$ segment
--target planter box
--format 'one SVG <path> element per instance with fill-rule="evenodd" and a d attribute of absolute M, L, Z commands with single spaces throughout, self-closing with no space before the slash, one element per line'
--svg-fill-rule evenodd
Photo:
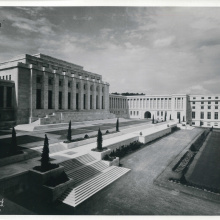
<path fill-rule="evenodd" d="M 97 137 L 93 137 L 95 138 L 91 138 L 75 142 L 67 143 L 62 143 L 62 145 L 63 145 L 70 149 L 71 148 L 73 148 L 88 144 L 93 143 L 97 141 Z"/>
<path fill-rule="evenodd" d="M 3 158 L 0 159 L 0 166 L 4 166 L 10 164 L 11 164 L 25 160 L 29 159 L 28 158 L 28 153 L 26 152 L 24 152 L 21 154 L 16 155 Z"/>
<path fill-rule="evenodd" d="M 29 174 L 31 185 L 35 185 L 34 186 L 38 185 L 42 186 L 44 184 L 48 181 L 50 177 L 55 177 L 59 176 L 63 171 L 64 173 L 64 168 L 63 166 L 59 166 L 58 168 L 53 169 L 46 172 L 42 172 L 35 170 L 31 169 L 30 171 L 29 169 Z"/>
<path fill-rule="evenodd" d="M 71 179 L 64 183 L 62 183 L 54 187 L 50 187 L 50 186 L 43 185 L 43 190 L 42 188 L 43 193 L 47 200 L 52 201 L 50 202 L 54 202 L 57 198 L 58 199 L 72 184 L 73 186 L 74 180 L 70 178 Z"/>
<path fill-rule="evenodd" d="M 103 159 L 105 155 L 109 155 L 111 152 L 111 150 L 109 149 L 107 149 L 101 152 L 93 151 L 91 149 L 90 153 L 92 156 L 98 160 L 102 160 Z"/>
<path fill-rule="evenodd" d="M 108 161 L 104 160 L 102 161 L 110 167 L 111 166 L 119 166 L 119 157 L 115 157 L 117 158 L 112 161 Z"/>

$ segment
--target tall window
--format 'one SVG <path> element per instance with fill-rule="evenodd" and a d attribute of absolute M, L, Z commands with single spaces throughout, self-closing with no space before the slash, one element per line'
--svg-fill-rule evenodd
<path fill-rule="evenodd" d="M 98 109 L 98 95 L 96 95 L 96 109 Z"/>
<path fill-rule="evenodd" d="M 195 119 L 195 112 L 192 112 L 192 119 Z"/>
<path fill-rule="evenodd" d="M 200 115 L 200 119 L 204 119 L 204 112 L 201 112 Z"/>
<path fill-rule="evenodd" d="M 2 86 L 0 86 L 0 107 L 3 107 L 4 103 L 4 87 Z"/>
<path fill-rule="evenodd" d="M 7 99 L 6 106 L 10 108 L 11 106 L 12 108 L 12 87 L 7 87 Z"/>
<path fill-rule="evenodd" d="M 86 109 L 86 94 L 84 94 L 83 99 L 83 108 Z"/>
<path fill-rule="evenodd" d="M 48 109 L 52 109 L 52 92 L 50 89 L 48 92 Z"/>
<path fill-rule="evenodd" d="M 60 90 L 59 95 L 59 109 L 62 109 L 62 92 Z"/>
<path fill-rule="evenodd" d="M 37 89 L 36 98 L 36 109 L 41 109 L 41 89 Z"/>
<path fill-rule="evenodd" d="M 215 119 L 218 119 L 218 112 L 215 112 Z"/>
<path fill-rule="evenodd" d="M 76 93 L 76 108 L 78 111 L 79 107 L 79 95 L 80 94 Z"/>
<path fill-rule="evenodd" d="M 102 95 L 102 109 L 104 109 L 104 100 Z"/>
<path fill-rule="evenodd" d="M 72 108 L 71 107 L 71 94 L 72 93 L 68 92 L 68 109 Z"/>
<path fill-rule="evenodd" d="M 211 112 L 207 112 L 207 119 L 211 119 Z"/>
<path fill-rule="evenodd" d="M 92 95 L 90 95 L 90 109 L 92 109 Z"/>

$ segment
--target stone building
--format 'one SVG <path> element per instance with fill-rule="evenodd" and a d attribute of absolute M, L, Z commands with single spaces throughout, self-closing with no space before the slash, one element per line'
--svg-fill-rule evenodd
<path fill-rule="evenodd" d="M 8 80 L 14 81 L 15 95 L 16 99 L 13 105 L 15 110 L 16 120 L 16 124 L 28 124 L 26 123 L 47 124 L 65 122 L 70 120 L 79 121 L 109 118 L 116 117 L 109 112 L 109 84 L 102 81 L 102 76 L 98 74 L 93 73 L 83 70 L 84 67 L 71 63 L 42 54 L 31 55 L 25 54 L 8 61 L 0 63 L 0 79 L 7 81 Z"/>

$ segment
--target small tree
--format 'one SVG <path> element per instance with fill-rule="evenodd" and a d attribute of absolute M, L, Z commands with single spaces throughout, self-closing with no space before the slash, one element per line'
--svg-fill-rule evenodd
<path fill-rule="evenodd" d="M 48 139 L 46 134 L 45 133 L 44 145 L 41 157 L 41 168 L 44 170 L 48 168 L 49 164 L 49 144 Z"/>
<path fill-rule="evenodd" d="M 72 134 L 71 126 L 71 122 L 70 120 L 69 125 L 67 137 L 67 139 L 70 143 L 71 142 Z"/>
<path fill-rule="evenodd" d="M 102 134 L 100 128 L 99 129 L 97 139 L 97 149 L 101 151 L 102 151 L 103 147 L 102 149 L 102 143 L 103 139 L 102 138 Z"/>
<path fill-rule="evenodd" d="M 171 117 L 171 113 L 170 116 L 170 120 L 172 120 Z"/>
<path fill-rule="evenodd" d="M 116 128 L 116 132 L 119 132 L 119 119 L 117 117 Z"/>
<path fill-rule="evenodd" d="M 18 150 L 17 143 L 16 132 L 13 126 L 12 132 L 12 136 L 10 150 L 10 154 L 15 154 Z"/>
<path fill-rule="evenodd" d="M 152 124 L 154 124 L 154 116 L 153 114 Z"/>
<path fill-rule="evenodd" d="M 165 113 L 165 119 L 164 119 L 166 122 L 167 113 Z"/>

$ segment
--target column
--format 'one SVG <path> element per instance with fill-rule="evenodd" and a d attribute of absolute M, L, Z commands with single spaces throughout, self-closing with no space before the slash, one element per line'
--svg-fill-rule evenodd
<path fill-rule="evenodd" d="M 109 85 L 107 84 L 105 84 L 104 89 L 103 95 L 104 97 L 104 109 L 109 110 Z"/>
<path fill-rule="evenodd" d="M 86 86 L 87 84 L 86 89 L 85 93 L 86 91 L 86 109 L 89 110 L 90 110 L 90 83 L 87 77 L 87 82 Z"/>
<path fill-rule="evenodd" d="M 4 91 L 3 104 L 3 108 L 6 108 L 7 104 L 7 87 L 5 86 L 3 87 Z"/>
<path fill-rule="evenodd" d="M 63 80 L 62 91 L 62 108 L 65 110 L 69 109 L 68 108 L 68 78 L 67 76 L 63 76 Z"/>
<path fill-rule="evenodd" d="M 33 113 L 33 109 L 36 109 L 36 74 L 33 69 L 33 65 L 30 65 L 30 106 L 29 119 L 29 123 L 33 122 L 32 121 Z"/>
<path fill-rule="evenodd" d="M 102 85 L 103 84 L 99 83 L 98 96 L 98 109 L 102 109 Z"/>
<path fill-rule="evenodd" d="M 42 85 L 43 90 L 42 94 L 43 94 L 42 100 L 43 102 L 43 109 L 48 109 L 48 72 L 47 74 L 44 70 L 43 75 L 43 87 Z"/>
<path fill-rule="evenodd" d="M 83 108 L 83 97 L 84 91 L 83 93 L 84 89 L 84 84 L 82 79 L 80 79 L 79 86 L 79 110 L 82 110 Z"/>
<path fill-rule="evenodd" d="M 74 110 L 76 109 L 76 82 L 74 78 L 72 78 L 72 82 L 71 93 L 71 109 Z"/>
<path fill-rule="evenodd" d="M 59 100 L 59 73 L 58 75 L 54 69 L 53 87 L 52 94 L 52 105 L 53 109 L 58 110 L 59 106 L 58 102 L 59 102 L 58 98 Z"/>
<path fill-rule="evenodd" d="M 92 101 L 93 99 L 92 104 L 93 109 L 96 109 L 96 84 L 97 83 L 93 82 L 93 86 L 92 97 Z M 93 81 L 94 81 L 94 80 L 93 79 Z"/>

